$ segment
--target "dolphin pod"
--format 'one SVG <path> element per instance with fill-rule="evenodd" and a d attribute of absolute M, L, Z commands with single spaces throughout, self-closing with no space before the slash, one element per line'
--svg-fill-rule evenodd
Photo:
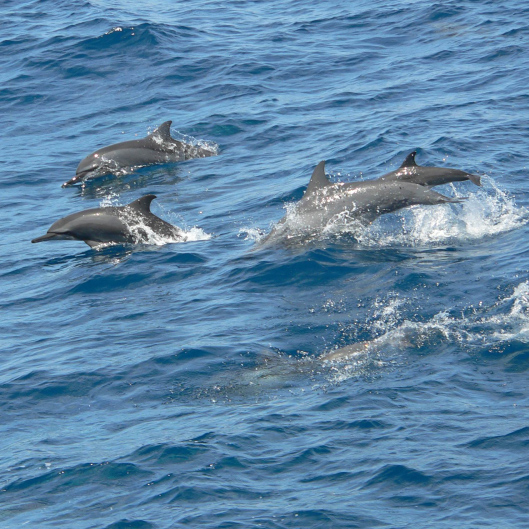
<path fill-rule="evenodd" d="M 373 222 L 378 216 L 416 205 L 433 205 L 459 202 L 463 199 L 449 197 L 433 191 L 432 187 L 452 182 L 469 180 L 476 185 L 481 185 L 480 177 L 457 169 L 416 165 L 414 150 L 406 158 L 400 167 L 375 179 L 348 183 L 332 183 L 325 174 L 325 161 L 320 162 L 315 168 L 303 197 L 295 206 L 295 225 L 309 231 L 323 229 L 334 217 L 341 216 L 358 221 L 364 224 Z M 56 221 L 44 235 L 31 241 L 38 242 L 53 240 L 81 240 L 93 248 L 107 243 L 130 244 L 149 242 L 149 234 L 179 241 L 185 240 L 185 233 L 179 228 L 171 225 L 150 212 L 150 204 L 156 195 L 147 195 L 124 206 L 95 208 L 72 214 Z M 187 144 L 172 138 L 170 132 L 172 121 L 166 121 L 145 138 L 117 143 L 100 149 L 86 157 L 79 163 L 74 177 L 65 183 L 63 187 L 75 184 L 125 168 L 188 160 L 194 158 L 213 156 L 217 152 L 200 146 Z M 285 215 L 261 242 L 265 243 L 279 239 L 291 229 L 289 215 Z"/>
<path fill-rule="evenodd" d="M 212 156 L 216 153 L 203 147 L 184 143 L 172 138 L 170 134 L 170 127 L 173 121 L 166 121 L 145 138 L 117 143 L 97 150 L 83 159 L 78 165 L 75 176 L 63 184 L 64 187 L 84 182 L 89 179 L 115 172 L 120 169 L 173 162 L 183 161 L 194 158 L 200 158 Z"/>
<path fill-rule="evenodd" d="M 481 185 L 480 177 L 457 169 L 425 166 L 419 166 L 415 160 L 417 152 L 413 151 L 405 159 L 399 168 L 375 179 L 348 183 L 334 183 L 325 175 L 325 161 L 321 161 L 315 168 L 302 198 L 295 206 L 295 223 L 304 230 L 316 230 L 324 228 L 335 218 L 342 216 L 365 224 L 373 222 L 379 216 L 415 205 L 435 205 L 461 202 L 462 199 L 449 197 L 432 190 L 432 187 L 458 181 L 470 181 L 477 186 Z M 153 242 L 153 238 L 162 237 L 165 242 L 183 242 L 187 240 L 186 232 L 153 214 L 150 210 L 151 203 L 157 196 L 148 194 L 126 205 L 94 208 L 71 214 L 54 222 L 44 235 L 33 239 L 32 243 L 56 240 L 76 240 L 85 242 L 91 249 L 110 244 L 136 244 Z M 198 146 L 184 143 L 172 138 L 170 132 L 171 121 L 166 121 L 145 138 L 117 143 L 97 150 L 82 160 L 78 165 L 75 176 L 63 184 L 63 188 L 89 179 L 115 172 L 120 169 L 187 160 L 193 158 L 213 156 L 217 152 Z M 359 361 L 366 356 L 381 349 L 387 342 L 388 335 L 369 341 L 364 341 L 325 353 L 319 357 L 324 364 L 345 361 L 353 359 Z M 272 229 L 262 242 L 266 243 L 290 236 L 290 214 L 286 214 Z M 406 339 L 401 343 L 410 345 Z"/>
<path fill-rule="evenodd" d="M 32 240 L 33 243 L 56 240 L 76 240 L 83 241 L 92 248 L 105 244 L 136 244 L 149 241 L 154 236 L 168 238 L 175 242 L 183 242 L 186 238 L 185 233 L 179 228 L 170 224 L 153 214 L 150 210 L 150 204 L 157 196 L 150 194 L 142 197 L 124 206 L 103 207 L 86 210 L 69 215 L 55 222 L 48 230 L 46 234 Z"/>

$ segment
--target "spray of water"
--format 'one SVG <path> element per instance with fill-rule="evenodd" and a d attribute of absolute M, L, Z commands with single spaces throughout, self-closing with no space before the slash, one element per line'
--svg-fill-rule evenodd
<path fill-rule="evenodd" d="M 440 311 L 426 321 L 419 322 L 401 318 L 399 309 L 405 301 L 391 296 L 386 302 L 379 300 L 374 304 L 382 306 L 382 310 L 375 308 L 372 320 L 369 324 L 371 334 L 376 337 L 372 340 L 355 342 L 344 347 L 325 352 L 319 359 L 329 368 L 328 377 L 331 382 L 339 382 L 376 371 L 397 361 L 407 350 L 418 349 L 427 345 L 443 343 L 456 343 L 463 349 L 470 353 L 474 350 L 486 350 L 499 352 L 512 341 L 529 343 L 529 281 L 524 281 L 515 287 L 512 294 L 499 300 L 491 306 L 470 307 L 455 315 L 447 311 Z M 383 330 L 382 334 L 376 335 Z"/>

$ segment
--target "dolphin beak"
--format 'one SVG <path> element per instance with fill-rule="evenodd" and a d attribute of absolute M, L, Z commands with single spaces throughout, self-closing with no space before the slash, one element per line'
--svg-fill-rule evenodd
<path fill-rule="evenodd" d="M 68 181 L 63 184 L 62 183 L 62 187 L 67 187 L 71 185 L 73 185 L 83 180 L 83 178 L 89 173 L 93 171 L 89 169 L 78 173 L 72 178 Z"/>
<path fill-rule="evenodd" d="M 36 238 L 31 241 L 33 243 L 43 242 L 44 241 L 51 240 L 57 237 L 57 234 L 55 233 L 47 233 L 44 235 Z"/>

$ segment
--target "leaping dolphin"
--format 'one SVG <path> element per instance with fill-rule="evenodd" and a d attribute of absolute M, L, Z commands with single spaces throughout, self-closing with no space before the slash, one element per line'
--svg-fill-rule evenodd
<path fill-rule="evenodd" d="M 124 206 L 103 207 L 86 210 L 69 215 L 55 222 L 48 230 L 46 234 L 32 240 L 32 243 L 54 240 L 82 240 L 92 248 L 108 243 L 127 244 L 136 244 L 148 241 L 153 235 L 174 241 L 182 242 L 186 240 L 186 235 L 181 229 L 168 223 L 150 212 L 150 204 L 156 196 L 151 194 L 142 197 Z"/>
<path fill-rule="evenodd" d="M 457 169 L 417 165 L 415 161 L 416 151 L 412 151 L 406 158 L 400 167 L 395 171 L 390 172 L 377 179 L 384 181 L 398 181 L 409 182 L 430 187 L 441 185 L 452 182 L 469 180 L 478 186 L 482 185 L 480 177 Z"/>
<path fill-rule="evenodd" d="M 416 183 L 393 179 L 384 180 L 380 179 L 348 183 L 332 183 L 325 174 L 325 160 L 318 164 L 313 173 L 308 186 L 301 200 L 296 204 L 294 215 L 295 223 L 307 231 L 324 228 L 334 218 L 342 214 L 349 219 L 358 220 L 363 223 L 372 223 L 378 216 L 407 207 L 417 205 L 432 205 L 461 202 L 462 199 L 448 197 L 434 191 L 425 186 Z M 262 242 L 266 242 L 288 232 L 288 214 L 277 224 Z"/>
<path fill-rule="evenodd" d="M 166 121 L 145 138 L 117 143 L 97 150 L 83 159 L 78 165 L 75 176 L 63 184 L 63 188 L 99 176 L 112 173 L 122 168 L 136 167 L 157 164 L 182 161 L 194 158 L 208 157 L 217 154 L 212 150 L 200 146 L 183 143 L 172 138 L 170 134 L 170 127 L 173 121 Z"/>

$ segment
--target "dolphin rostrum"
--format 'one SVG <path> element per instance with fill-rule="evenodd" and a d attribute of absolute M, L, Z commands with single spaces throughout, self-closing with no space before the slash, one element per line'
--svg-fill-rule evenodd
<path fill-rule="evenodd" d="M 152 213 L 149 206 L 156 196 L 151 194 L 142 197 L 124 206 L 103 207 L 86 210 L 69 215 L 55 222 L 48 230 L 46 234 L 32 240 L 32 243 L 54 240 L 82 240 L 92 248 L 108 243 L 121 244 L 136 244 L 149 241 L 154 236 L 181 242 L 186 241 L 186 235 L 183 230 L 166 222 Z"/>
<path fill-rule="evenodd" d="M 144 138 L 117 143 L 97 150 L 83 159 L 78 165 L 75 176 L 63 184 L 63 187 L 79 183 L 91 178 L 115 172 L 120 169 L 173 162 L 184 161 L 189 159 L 213 156 L 216 152 L 200 146 L 183 143 L 172 138 L 170 134 L 170 128 L 172 121 L 166 121 L 153 132 Z"/>
<path fill-rule="evenodd" d="M 416 151 L 412 151 L 406 158 L 400 167 L 396 170 L 382 176 L 377 180 L 390 181 L 399 181 L 408 182 L 431 187 L 452 182 L 469 180 L 479 187 L 481 184 L 481 180 L 479 176 L 475 175 L 456 169 L 438 167 L 422 166 L 417 165 L 415 161 Z"/>
<path fill-rule="evenodd" d="M 462 199 L 448 197 L 431 190 L 427 187 L 416 183 L 393 179 L 385 180 L 379 179 L 348 183 L 332 183 L 325 174 L 325 161 L 318 164 L 313 173 L 308 186 L 301 200 L 296 204 L 294 214 L 295 224 L 300 226 L 304 232 L 324 228 L 334 218 L 341 216 L 359 221 L 364 224 L 373 222 L 378 216 L 411 206 L 418 205 L 432 205 L 461 202 Z M 288 213 L 272 230 L 263 243 L 289 232 L 289 217 Z"/>

